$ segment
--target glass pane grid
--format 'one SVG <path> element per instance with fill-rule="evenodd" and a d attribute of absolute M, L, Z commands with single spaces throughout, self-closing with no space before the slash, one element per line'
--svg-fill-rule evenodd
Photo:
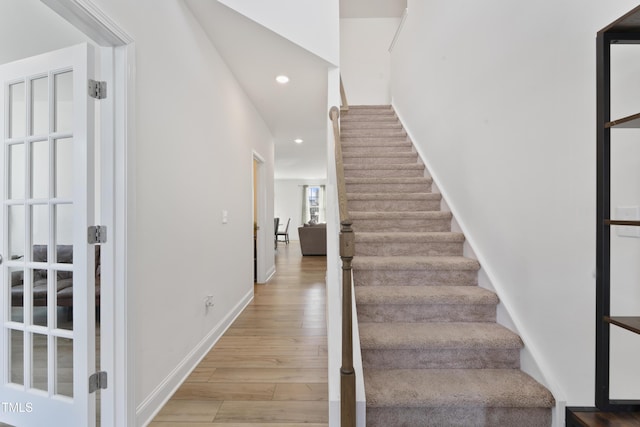
<path fill-rule="evenodd" d="M 30 188 L 30 199 L 48 199 L 50 196 L 50 179 L 49 175 L 50 165 L 49 144 L 48 140 L 31 141 L 30 148 Z"/>
<path fill-rule="evenodd" d="M 21 385 L 24 385 L 24 365 L 24 332 L 17 329 L 8 329 L 8 348 L 10 349 L 8 366 L 9 366 L 8 378 L 10 383 Z"/>
<path fill-rule="evenodd" d="M 49 104 L 49 80 L 47 75 L 31 79 L 30 90 L 30 99 L 31 103 L 30 110 L 30 116 L 31 120 L 30 127 L 30 135 L 34 135 L 49 134 Z"/>
<path fill-rule="evenodd" d="M 73 340 L 66 338 L 56 337 L 55 342 L 56 360 L 54 394 L 73 397 Z"/>
<path fill-rule="evenodd" d="M 26 105 L 26 85 L 24 81 L 9 84 L 9 111 L 8 130 L 7 134 L 8 138 L 20 138 L 26 136 L 26 118 L 27 114 Z"/>
<path fill-rule="evenodd" d="M 72 130 L 73 114 L 73 108 L 72 104 L 73 100 L 73 75 L 71 70 L 63 73 L 55 74 L 54 79 L 54 132 L 68 132 Z"/>
<path fill-rule="evenodd" d="M 59 199 L 71 199 L 73 195 L 73 153 L 72 138 L 56 138 L 54 144 L 54 163 L 53 161 L 54 177 L 55 197 Z"/>
<path fill-rule="evenodd" d="M 7 153 L 8 157 L 6 161 L 8 167 L 6 173 L 6 179 L 8 192 L 7 199 L 25 199 L 25 177 L 24 172 L 26 164 L 25 163 L 25 143 L 16 143 L 14 144 L 9 144 L 7 148 Z"/>
<path fill-rule="evenodd" d="M 5 306 L 7 314 L 3 320 L 7 329 L 8 377 L 14 385 L 35 393 L 73 399 L 73 321 L 70 308 L 73 297 L 73 257 L 64 256 L 64 245 L 72 249 L 73 211 L 73 72 L 67 69 L 12 81 L 9 85 L 6 142 L 2 148 L 5 152 L 5 223 L 7 251 L 5 281 L 12 285 L 6 287 Z M 21 286 L 21 300 L 14 299 L 13 286 Z M 68 295 L 58 299 L 60 291 L 67 291 Z"/>
<path fill-rule="evenodd" d="M 10 285 L 6 287 L 6 292 L 4 301 L 6 301 L 6 319 L 1 320 L 21 323 L 23 323 L 23 283 L 24 271 L 22 267 L 15 267 L 9 265 L 7 269 L 6 268 L 7 274 L 4 281 Z"/>

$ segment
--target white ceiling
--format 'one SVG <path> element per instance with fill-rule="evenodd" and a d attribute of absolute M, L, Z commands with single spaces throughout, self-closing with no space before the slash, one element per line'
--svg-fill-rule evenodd
<path fill-rule="evenodd" d="M 324 60 L 216 1 L 186 0 L 187 4 L 266 122 L 274 137 L 275 147 L 275 179 L 297 179 L 301 178 L 326 179 L 327 103 L 327 71 L 329 64 Z M 291 81 L 285 85 L 278 84 L 274 78 L 280 74 L 288 75 Z M 297 138 L 303 139 L 305 143 L 297 144 L 293 141 Z"/>

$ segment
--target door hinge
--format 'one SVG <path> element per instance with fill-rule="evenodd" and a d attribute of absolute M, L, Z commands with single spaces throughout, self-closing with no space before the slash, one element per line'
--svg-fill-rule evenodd
<path fill-rule="evenodd" d="M 92 393 L 100 389 L 107 389 L 107 371 L 100 371 L 95 373 L 89 377 L 89 393 Z"/>
<path fill-rule="evenodd" d="M 88 229 L 88 244 L 101 244 L 107 242 L 107 226 L 90 226 Z"/>
<path fill-rule="evenodd" d="M 101 99 L 105 99 L 107 96 L 107 83 L 104 81 L 97 81 L 90 79 L 88 83 L 88 92 L 90 97 L 100 100 Z"/>

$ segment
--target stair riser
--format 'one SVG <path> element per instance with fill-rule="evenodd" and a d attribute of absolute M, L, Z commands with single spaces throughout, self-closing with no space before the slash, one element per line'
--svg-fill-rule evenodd
<path fill-rule="evenodd" d="M 486 426 L 513 427 L 550 427 L 552 421 L 551 410 L 547 408 L 518 408 L 470 407 L 421 407 L 413 408 L 395 407 L 383 408 L 367 405 L 366 413 L 367 427 L 387 427 L 391 426 L 398 427 L 440 427 L 444 426 L 451 427 Z"/>
<path fill-rule="evenodd" d="M 401 138 L 406 138 L 407 134 L 404 130 L 390 129 L 354 129 L 352 130 L 347 130 L 341 131 L 341 137 L 350 138 L 368 137 Z"/>
<path fill-rule="evenodd" d="M 399 139 L 384 139 L 377 138 L 373 139 L 366 139 L 362 140 L 352 139 L 345 141 L 343 140 L 341 144 L 343 151 L 349 148 L 357 148 L 380 147 L 412 147 L 412 143 L 401 138 Z"/>
<path fill-rule="evenodd" d="M 382 201 L 374 200 L 362 201 L 352 201 L 348 202 L 348 209 L 351 211 L 362 211 L 375 212 L 396 211 L 400 212 L 411 211 L 438 211 L 440 208 L 440 201 L 416 200 L 390 200 Z"/>
<path fill-rule="evenodd" d="M 411 145 L 400 145 L 374 146 L 352 145 L 343 146 L 343 153 L 358 155 L 377 154 L 384 155 L 382 154 L 401 153 L 411 153 L 412 149 Z"/>
<path fill-rule="evenodd" d="M 450 256 L 462 256 L 463 252 L 463 242 L 447 242 L 445 243 L 435 242 L 415 243 L 373 242 L 356 242 L 355 246 L 356 256 Z"/>
<path fill-rule="evenodd" d="M 375 169 L 372 165 L 372 168 L 364 169 L 353 169 L 345 168 L 344 173 L 345 177 L 360 177 L 383 178 L 395 177 L 399 178 L 406 177 L 424 177 L 424 167 L 417 169 Z"/>
<path fill-rule="evenodd" d="M 347 114 L 340 117 L 341 125 L 348 124 L 355 122 L 390 122 L 397 123 L 399 120 L 395 114 L 378 114 L 374 116 L 360 115 L 349 115 Z"/>
<path fill-rule="evenodd" d="M 353 109 L 353 108 L 348 111 L 341 114 L 341 120 L 348 119 L 346 120 L 352 119 L 356 117 L 379 116 L 383 116 L 396 117 L 394 111 L 390 108 L 371 108 Z"/>
<path fill-rule="evenodd" d="M 365 194 L 368 193 L 426 193 L 431 192 L 431 183 L 426 181 L 422 183 L 365 183 L 347 183 L 346 185 L 347 193 Z"/>
<path fill-rule="evenodd" d="M 341 124 L 341 132 L 352 131 L 356 131 L 362 129 L 387 129 L 402 130 L 402 125 L 398 121 L 392 122 L 394 121 L 347 121 Z"/>
<path fill-rule="evenodd" d="M 369 232 L 426 232 L 451 231 L 451 219 L 436 219 L 432 220 L 426 219 L 392 219 L 388 220 L 382 219 L 375 219 L 371 220 L 363 219 L 352 219 L 353 223 L 354 231 Z"/>
<path fill-rule="evenodd" d="M 412 323 L 437 322 L 496 322 L 496 305 L 486 304 L 420 304 L 410 305 L 404 304 L 400 305 L 390 304 L 364 304 L 358 303 L 356 297 L 356 302 L 359 322 L 371 322 L 375 323 L 392 322 Z"/>
<path fill-rule="evenodd" d="M 343 146 L 348 145 L 368 144 L 372 144 L 376 145 L 385 144 L 391 142 L 410 142 L 406 135 L 395 137 L 373 136 L 349 136 L 341 135 L 341 142 Z"/>
<path fill-rule="evenodd" d="M 356 286 L 470 286 L 477 285 L 477 271 L 473 270 L 356 270 L 354 267 L 354 282 Z"/>
<path fill-rule="evenodd" d="M 347 157 L 345 154 L 344 159 L 344 163 L 353 164 L 383 165 L 394 164 L 413 164 L 417 163 L 417 155 L 406 156 L 372 157 Z"/>
<path fill-rule="evenodd" d="M 519 358 L 520 349 L 479 349 L 474 349 L 362 349 L 362 362 L 364 368 L 387 369 L 520 369 Z"/>

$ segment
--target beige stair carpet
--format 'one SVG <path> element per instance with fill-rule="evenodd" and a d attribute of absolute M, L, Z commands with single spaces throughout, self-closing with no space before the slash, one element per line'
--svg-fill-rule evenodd
<path fill-rule="evenodd" d="M 341 136 L 349 212 L 355 232 L 356 256 L 353 261 L 356 305 L 359 323 L 367 404 L 367 427 L 463 426 L 536 427 L 550 426 L 554 398 L 547 389 L 520 370 L 520 354 L 523 344 L 519 336 L 496 323 L 496 308 L 499 301 L 495 293 L 477 286 L 478 261 L 463 257 L 464 235 L 451 231 L 451 213 L 441 211 L 441 196 L 432 192 L 431 179 L 425 176 L 425 168 L 391 106 L 356 106 L 341 115 Z"/>

